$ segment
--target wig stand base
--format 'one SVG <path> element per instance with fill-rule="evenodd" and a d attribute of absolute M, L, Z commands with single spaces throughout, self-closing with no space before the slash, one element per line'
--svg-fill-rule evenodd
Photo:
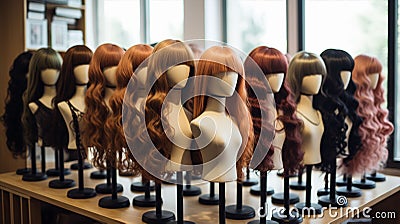
<path fill-rule="evenodd" d="M 145 195 L 141 195 L 133 198 L 132 203 L 133 206 L 144 207 L 155 207 L 156 203 L 156 199 L 154 195 L 147 196 L 147 198 Z"/>
<path fill-rule="evenodd" d="M 118 196 L 115 198 L 112 197 L 114 196 L 108 196 L 101 198 L 98 203 L 99 206 L 103 208 L 115 209 L 120 208 L 128 207 L 130 206 L 130 202 L 128 198 L 123 196 Z"/>
<path fill-rule="evenodd" d="M 300 182 L 296 181 L 291 183 L 290 184 L 290 189 L 297 190 L 305 190 L 306 188 L 306 184 L 304 182 Z"/>
<path fill-rule="evenodd" d="M 328 207 L 326 208 L 333 207 L 337 207 L 335 208 L 343 207 L 347 207 L 348 203 L 347 200 L 341 200 L 340 196 L 336 195 L 335 196 L 331 201 L 331 199 L 329 195 L 325 195 L 318 198 L 318 204 L 322 205 L 324 207 Z"/>
<path fill-rule="evenodd" d="M 250 190 L 250 194 L 257 196 L 259 196 L 261 192 L 260 185 L 254 185 L 256 186 L 252 186 Z M 268 187 L 266 190 L 266 194 L 269 196 L 274 194 L 275 193 L 273 188 L 272 187 Z"/>
<path fill-rule="evenodd" d="M 201 195 L 198 200 L 200 204 L 207 205 L 218 205 L 219 203 L 219 195 L 217 194 L 215 194 L 215 183 L 211 182 L 209 183 L 210 189 L 210 193 L 208 194 Z"/>
<path fill-rule="evenodd" d="M 23 181 L 30 181 L 30 182 L 46 180 L 47 179 L 47 175 L 43 173 L 27 173 L 29 174 L 24 174 L 22 178 Z"/>
<path fill-rule="evenodd" d="M 58 169 L 50 169 L 46 171 L 47 176 L 51 177 L 55 177 L 60 175 L 60 170 Z M 66 168 L 64 168 L 64 175 L 69 175 L 71 173 L 70 169 Z"/>
<path fill-rule="evenodd" d="M 97 193 L 102 194 L 111 194 L 112 192 L 112 186 L 111 184 L 103 183 L 104 184 L 100 184 L 96 185 L 95 190 Z M 123 186 L 121 184 L 117 184 L 117 192 L 122 192 L 123 190 Z"/>
<path fill-rule="evenodd" d="M 70 188 L 75 186 L 75 181 L 71 179 L 67 179 L 61 180 L 57 179 L 59 180 L 53 180 L 49 182 L 49 186 L 50 188 L 61 189 L 65 189 Z"/>
<path fill-rule="evenodd" d="M 90 173 L 90 178 L 93 179 L 106 179 L 107 177 L 106 172 L 103 170 L 97 170 L 99 171 L 94 171 Z"/>
<path fill-rule="evenodd" d="M 254 217 L 255 217 L 255 211 L 252 207 L 244 205 L 240 206 L 243 207 L 240 209 L 239 210 L 237 205 L 229 205 L 231 206 L 226 206 L 225 210 L 226 216 L 226 218 L 230 219 L 239 220 L 243 220 L 250 219 Z"/>
<path fill-rule="evenodd" d="M 86 162 L 84 162 L 82 166 L 84 170 L 85 169 L 90 169 L 94 167 L 90 164 L 91 163 Z M 73 163 L 75 164 L 71 164 L 70 169 L 73 170 L 78 170 L 78 163 Z"/>
<path fill-rule="evenodd" d="M 19 168 L 21 169 L 17 169 L 16 172 L 17 175 L 22 175 L 27 174 L 31 172 L 31 169 L 29 168 Z"/>
<path fill-rule="evenodd" d="M 360 197 L 362 194 L 361 190 L 359 188 L 355 187 L 351 187 L 350 190 L 346 185 L 345 187 L 341 187 L 337 188 L 336 192 L 337 192 L 338 195 L 340 195 L 348 197 Z"/>
<path fill-rule="evenodd" d="M 146 223 L 153 224 L 165 224 L 175 220 L 175 216 L 173 212 L 163 210 L 162 212 L 161 210 L 161 214 L 157 215 L 156 212 L 157 211 L 151 211 L 145 212 L 142 216 L 142 221 Z"/>
<path fill-rule="evenodd" d="M 189 185 L 185 185 L 185 187 L 183 189 L 183 196 L 197 196 L 201 194 L 202 193 L 200 188 L 196 186 Z"/>
<path fill-rule="evenodd" d="M 282 191 L 281 193 L 277 193 L 273 194 L 271 198 L 271 202 L 275 204 L 284 204 L 285 200 L 284 199 L 284 194 Z M 289 193 L 289 204 L 295 204 L 299 202 L 299 196 L 297 194 L 293 193 Z"/>
<path fill-rule="evenodd" d="M 286 213 L 282 210 L 279 211 L 272 214 L 272 220 L 277 222 L 280 224 L 298 224 L 303 222 L 303 219 L 300 214 L 292 210 L 290 214 L 284 214 Z"/>
<path fill-rule="evenodd" d="M 135 182 L 131 184 L 131 188 L 130 188 L 132 192 L 144 192 L 146 189 L 146 184 L 141 182 Z M 150 191 L 154 191 L 155 187 L 155 186 L 154 182 L 150 182 Z"/>
<path fill-rule="evenodd" d="M 374 189 L 376 186 L 375 182 L 370 180 L 364 179 L 362 180 L 357 180 L 353 181 L 353 186 L 354 186 L 361 189 Z"/>
<path fill-rule="evenodd" d="M 317 191 L 317 196 L 322 196 L 331 194 L 330 193 L 330 189 L 328 188 L 322 188 Z"/>
<path fill-rule="evenodd" d="M 75 189 L 70 190 L 67 192 L 67 196 L 68 198 L 77 199 L 86 199 L 94 197 L 97 195 L 94 189 L 90 188 L 86 188 L 82 189 L 77 188 Z"/>
<path fill-rule="evenodd" d="M 242 184 L 247 187 L 249 186 L 253 186 L 258 184 L 258 180 L 254 179 L 255 178 L 251 178 L 243 180 Z"/>
<path fill-rule="evenodd" d="M 322 206 L 319 204 L 314 203 L 310 203 L 310 206 L 306 206 L 306 203 L 304 202 L 299 203 L 295 204 L 295 208 L 302 214 L 306 215 L 321 214 L 323 209 L 322 210 Z"/>
<path fill-rule="evenodd" d="M 366 179 L 371 180 L 377 182 L 382 182 L 386 181 L 386 176 L 380 173 L 372 173 L 374 174 L 370 174 L 366 175 Z"/>

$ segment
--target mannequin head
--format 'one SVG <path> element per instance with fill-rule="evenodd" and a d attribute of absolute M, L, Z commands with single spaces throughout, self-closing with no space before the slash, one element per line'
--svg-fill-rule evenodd
<path fill-rule="evenodd" d="M 202 79 L 201 77 L 208 76 L 218 77 L 219 75 L 231 72 L 238 75 L 235 87 L 236 94 L 230 97 L 226 93 L 226 102 L 227 110 L 231 118 L 236 121 L 243 139 L 239 153 L 240 157 L 236 164 L 238 179 L 241 179 L 242 175 L 242 168 L 249 164 L 252 154 L 254 138 L 253 127 L 251 116 L 247 106 L 248 99 L 245 84 L 244 68 L 240 59 L 231 48 L 224 46 L 213 46 L 206 50 L 201 57 L 196 72 L 196 76 L 199 77 L 198 82 L 195 87 L 195 93 L 200 95 L 194 97 L 193 112 L 193 120 L 206 110 L 208 96 L 204 95 L 209 91 L 208 87 L 211 83 L 208 83 L 206 78 Z M 235 77 L 231 76 L 227 76 L 228 80 Z M 228 108 L 234 104 L 234 108 Z M 235 82 L 229 82 L 232 84 Z"/>
<path fill-rule="evenodd" d="M 287 77 L 287 80 L 291 90 L 292 90 L 295 101 L 298 103 L 300 99 L 300 95 L 304 93 L 307 94 L 315 95 L 319 89 L 321 81 L 326 74 L 326 69 L 323 61 L 317 54 L 302 51 L 294 55 L 289 65 Z M 311 76 L 306 79 L 304 80 L 307 76 Z M 310 82 L 303 82 L 306 80 Z M 308 79 L 312 79 L 313 80 L 307 80 Z"/>
<path fill-rule="evenodd" d="M 249 70 L 249 60 L 253 60 L 259 67 L 265 75 L 273 91 L 277 110 L 283 112 L 276 118 L 283 123 L 284 129 L 286 136 L 282 151 L 283 163 L 286 174 L 295 173 L 299 167 L 303 154 L 301 146 L 300 130 L 302 123 L 294 113 L 296 105 L 292 98 L 290 89 L 288 87 L 287 82 L 283 82 L 281 86 L 279 86 L 280 78 L 281 75 L 286 76 L 288 65 L 287 57 L 277 49 L 264 46 L 259 46 L 251 51 L 248 58 L 245 63 L 247 77 L 253 88 L 267 88 L 263 85 L 257 84 L 261 82 L 256 80 L 252 81 L 254 78 L 252 74 L 255 71 Z M 251 107 L 255 137 L 255 145 L 259 140 L 262 145 L 266 139 L 259 139 L 259 134 L 261 129 L 260 110 L 259 99 L 257 99 L 254 93 L 251 89 L 248 89 L 249 96 L 249 100 Z M 272 169 L 274 166 L 272 159 L 274 149 L 271 145 L 268 153 L 263 162 L 258 169 L 262 171 L 266 171 Z M 276 82 L 270 82 L 277 78 Z M 272 127 L 263 127 L 269 129 Z"/>
<path fill-rule="evenodd" d="M 13 63 L 10 68 L 9 73 L 10 78 L 8 83 L 7 96 L 5 102 L 5 111 L 0 120 L 2 121 L 4 126 L 6 129 L 6 136 L 7 138 L 6 143 L 9 150 L 10 150 L 14 157 L 18 157 L 19 156 L 24 157 L 26 152 L 26 148 L 24 144 L 23 137 L 23 132 L 22 128 L 21 117 L 23 110 L 23 106 L 22 95 L 26 88 L 27 84 L 27 78 L 29 63 L 32 56 L 32 52 L 23 52 L 14 59 Z"/>
<path fill-rule="evenodd" d="M 116 86 L 115 92 L 113 94 L 110 99 L 110 107 L 112 111 L 112 115 L 108 117 L 105 126 L 105 131 L 109 144 L 108 148 L 112 149 L 111 153 L 107 153 L 107 157 L 109 161 L 116 158 L 114 152 L 116 151 L 118 155 L 118 167 L 122 170 L 133 172 L 133 176 L 138 174 L 138 170 L 132 156 L 130 155 L 129 150 L 122 150 L 127 147 L 122 125 L 122 107 L 126 88 L 132 76 L 136 76 L 135 72 L 139 65 L 152 53 L 152 47 L 144 44 L 139 44 L 131 47 L 124 54 L 119 63 L 115 74 Z"/>
<path fill-rule="evenodd" d="M 41 75 L 44 70 L 49 69 L 54 69 L 60 72 L 62 61 L 62 59 L 59 53 L 54 50 L 50 48 L 42 48 L 37 50 L 31 59 L 29 66 L 29 70 L 27 88 L 23 95 L 24 111 L 22 116 L 22 120 L 24 127 L 24 131 L 25 141 L 28 146 L 34 146 L 34 144 L 37 140 L 37 128 L 34 119 L 33 115 L 28 106 L 28 104 L 37 100 L 43 95 L 45 83 L 42 80 Z"/>
<path fill-rule="evenodd" d="M 87 147 L 93 146 L 97 149 L 94 150 L 94 165 L 100 167 L 104 167 L 105 151 L 105 147 L 107 146 L 104 134 L 104 124 L 109 114 L 109 110 L 104 99 L 105 96 L 106 80 L 104 73 L 105 69 L 110 67 L 117 66 L 125 51 L 117 45 L 107 43 L 99 46 L 94 53 L 89 68 L 89 85 L 87 90 L 85 99 L 86 111 L 83 117 L 82 143 Z"/>

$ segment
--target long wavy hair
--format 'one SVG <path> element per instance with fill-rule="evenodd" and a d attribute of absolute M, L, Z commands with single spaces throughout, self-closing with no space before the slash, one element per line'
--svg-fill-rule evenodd
<path fill-rule="evenodd" d="M 346 138 L 347 140 L 346 132 L 348 128 L 345 122 L 348 111 L 346 104 L 338 97 L 345 92 L 344 85 L 340 73 L 343 71 L 353 71 L 354 63 L 349 54 L 345 51 L 333 49 L 327 49 L 321 53 L 321 56 L 324 61 L 326 67 L 327 73 L 321 87 L 321 92 L 314 97 L 313 106 L 321 112 L 323 121 L 325 127 L 329 127 L 324 132 L 322 136 L 320 149 L 321 151 L 321 169 L 324 171 L 331 171 L 331 169 L 336 169 L 335 163 L 337 155 L 341 154 L 344 155 L 347 144 Z"/>
<path fill-rule="evenodd" d="M 85 98 L 86 111 L 83 117 L 82 138 L 82 142 L 85 148 L 89 147 L 93 147 L 93 165 L 100 168 L 105 168 L 105 154 L 107 150 L 107 141 L 105 137 L 104 125 L 110 112 L 108 107 L 104 99 L 105 95 L 106 81 L 103 71 L 108 67 L 117 66 L 125 51 L 117 45 L 107 43 L 99 46 L 95 51 L 89 66 L 89 83 Z"/>
<path fill-rule="evenodd" d="M 61 69 L 62 61 L 60 54 L 51 48 L 41 48 L 35 52 L 31 59 L 29 66 L 29 71 L 28 76 L 27 87 L 23 95 L 23 104 L 24 108 L 22 116 L 22 120 L 24 137 L 24 142 L 28 147 L 33 147 L 38 139 L 38 135 L 36 122 L 34 116 L 31 111 L 29 107 L 29 103 L 33 102 L 39 99 L 43 95 L 44 91 L 44 84 L 41 78 L 41 71 L 48 69 L 54 69 L 59 70 Z"/>
<path fill-rule="evenodd" d="M 89 48 L 83 45 L 77 45 L 68 49 L 65 54 L 64 57 L 63 65 L 62 65 L 59 78 L 56 84 L 56 95 L 53 100 L 54 108 L 54 129 L 52 132 L 53 139 L 55 139 L 53 146 L 59 149 L 62 148 L 64 149 L 68 144 L 68 131 L 67 127 L 59 110 L 57 106 L 60 102 L 66 101 L 72 98 L 76 91 L 76 81 L 75 77 L 74 70 L 77 66 L 82 65 L 89 64 L 91 60 L 93 53 Z"/>
<path fill-rule="evenodd" d="M 122 125 L 122 108 L 124 97 L 128 83 L 136 70 L 145 59 L 150 56 L 153 48 L 148 45 L 142 44 L 138 44 L 129 48 L 119 62 L 116 72 L 116 76 L 117 86 L 115 91 L 108 102 L 113 113 L 108 118 L 105 124 L 105 132 L 109 150 L 106 155 L 106 161 L 115 161 L 118 159 L 117 165 L 120 170 L 129 171 L 135 176 L 139 174 L 139 170 L 135 161 L 127 147 L 124 132 Z M 113 165 L 115 163 L 109 163 Z"/>
<path fill-rule="evenodd" d="M 274 94 L 276 109 L 280 112 L 277 118 L 283 125 L 283 130 L 275 130 L 278 131 L 285 131 L 285 139 L 282 150 L 282 158 L 285 174 L 289 175 L 296 172 L 300 168 L 300 164 L 304 153 L 301 149 L 301 135 L 302 121 L 295 115 L 296 105 L 292 98 L 291 91 L 285 81 L 278 92 Z M 277 49 L 264 46 L 259 46 L 251 51 L 248 58 L 245 63 L 245 68 L 247 68 L 250 60 L 253 60 L 257 64 L 266 77 L 271 74 L 282 73 L 286 76 L 288 65 L 287 57 Z M 248 88 L 249 99 L 255 136 L 255 143 L 261 141 L 262 145 L 266 139 L 259 139 L 260 129 L 269 127 L 261 127 L 260 106 L 260 100 L 256 98 L 252 89 Z M 273 150 L 272 144 L 261 165 L 255 169 L 262 171 L 267 171 L 273 169 L 274 165 L 272 160 Z M 246 69 L 247 79 L 251 85 L 252 88 L 257 88 L 266 89 L 266 86 L 260 84 L 260 82 L 252 79 L 256 78 Z"/>
<path fill-rule="evenodd" d="M 16 57 L 13 62 L 10 68 L 9 73 L 9 79 L 7 91 L 7 96 L 5 100 L 5 113 L 1 116 L 1 120 L 6 130 L 6 136 L 7 138 L 6 143 L 8 148 L 12 154 L 14 158 L 20 157 L 25 158 L 26 156 L 26 146 L 23 139 L 23 127 L 21 122 L 21 118 L 23 110 L 23 105 L 22 96 L 27 86 L 27 76 L 29 67 L 29 63 L 32 56 L 32 52 L 23 52 Z"/>
<path fill-rule="evenodd" d="M 387 145 L 387 138 L 393 131 L 393 126 L 387 119 L 388 113 L 387 109 L 382 108 L 382 104 L 384 101 L 384 90 L 382 84 L 384 78 L 382 74 L 382 65 L 377 58 L 365 55 L 359 55 L 354 59 L 355 65 L 353 72 L 353 80 L 357 86 L 355 93 L 355 98 L 359 101 L 360 105 L 357 110 L 358 115 L 362 117 L 363 121 L 359 129 L 362 142 L 361 148 L 357 152 L 353 159 L 347 164 L 347 171 L 352 174 L 366 172 L 382 168 L 386 162 L 388 156 Z M 370 86 L 370 80 L 368 75 L 378 73 L 379 77 L 377 86 L 374 90 Z"/>
<path fill-rule="evenodd" d="M 207 78 L 202 79 L 201 76 L 211 76 L 225 72 L 235 72 L 239 74 L 237 84 L 235 89 L 237 94 L 232 95 L 234 96 L 226 98 L 226 106 L 235 106 L 232 108 L 228 108 L 229 114 L 232 119 L 236 121 L 241 135 L 243 139 L 238 155 L 240 156 L 236 163 L 237 175 L 239 180 L 241 180 L 243 176 L 242 168 L 248 166 L 253 153 L 254 135 L 253 128 L 253 124 L 250 112 L 248 108 L 249 105 L 245 83 L 245 76 L 243 64 L 240 59 L 230 47 L 224 46 L 213 46 L 205 51 L 198 62 L 195 76 L 200 77 L 199 82 L 195 86 L 195 93 L 200 95 L 195 96 L 193 102 L 193 120 L 206 110 L 208 96 L 205 95 L 207 87 Z"/>

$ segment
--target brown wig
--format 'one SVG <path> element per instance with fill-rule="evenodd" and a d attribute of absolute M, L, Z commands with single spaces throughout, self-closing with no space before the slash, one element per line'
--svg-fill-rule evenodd
<path fill-rule="evenodd" d="M 193 112 L 193 119 L 194 119 L 204 112 L 207 102 L 208 96 L 205 95 L 207 87 L 207 79 L 202 79 L 201 76 L 211 76 L 225 72 L 234 72 L 239 73 L 237 85 L 235 89 L 238 96 L 235 93 L 232 97 L 228 97 L 226 101 L 226 105 L 235 105 L 234 108 L 228 108 L 229 114 L 237 123 L 243 140 L 238 154 L 240 157 L 236 163 L 237 175 L 239 180 L 241 180 L 243 176 L 242 168 L 248 166 L 252 156 L 254 139 L 253 126 L 250 112 L 247 106 L 248 104 L 247 93 L 245 83 L 245 77 L 243 65 L 240 59 L 232 49 L 226 46 L 213 46 L 205 51 L 198 62 L 196 72 L 196 76 L 200 78 L 195 87 L 195 94 L 201 94 L 194 97 Z"/>
<path fill-rule="evenodd" d="M 108 67 L 117 66 L 125 51 L 117 45 L 107 43 L 99 46 L 94 53 L 89 66 L 89 85 L 85 97 L 86 111 L 83 117 L 82 143 L 86 147 L 93 147 L 93 156 L 94 154 L 93 162 L 96 167 L 105 168 L 105 155 L 107 144 L 104 131 L 104 126 L 110 111 L 104 100 L 105 95 L 106 81 L 103 71 Z"/>
<path fill-rule="evenodd" d="M 137 167 L 136 163 L 129 150 L 127 150 L 127 146 L 122 125 L 122 106 L 127 85 L 136 70 L 145 59 L 150 56 L 153 48 L 148 45 L 142 44 L 138 44 L 129 48 L 119 62 L 116 74 L 117 87 L 110 99 L 109 103 L 112 113 L 108 118 L 105 124 L 105 132 L 108 143 L 107 149 L 111 150 L 106 155 L 107 161 L 111 162 L 110 164 L 114 165 L 112 161 L 116 161 L 116 155 L 118 155 L 118 169 L 131 172 L 135 176 L 139 174 L 139 170 Z"/>
<path fill-rule="evenodd" d="M 285 140 L 282 149 L 282 158 L 285 174 L 288 175 L 295 173 L 300 167 L 302 159 L 304 153 L 301 149 L 301 134 L 302 122 L 296 115 L 296 105 L 292 97 L 292 95 L 287 83 L 285 81 L 278 92 L 274 94 L 276 108 L 279 113 L 277 119 L 284 125 L 283 130 L 275 130 L 278 131 L 285 131 Z M 265 76 L 271 74 L 282 73 L 286 75 L 288 67 L 288 61 L 284 54 L 277 49 L 264 46 L 260 46 L 251 51 L 244 67 L 247 68 L 248 60 L 254 60 L 262 71 Z M 251 107 L 255 137 L 255 142 L 261 141 L 261 144 L 265 145 L 265 139 L 259 139 L 259 135 L 261 128 L 269 128 L 267 127 L 261 127 L 260 106 L 259 101 L 250 88 L 249 95 L 249 100 Z M 257 170 L 266 171 L 273 169 L 274 165 L 272 160 L 273 150 L 272 144 L 262 163 L 257 168 Z M 264 85 L 260 86 L 258 81 L 251 78 L 257 78 L 246 70 L 247 77 L 252 88 L 266 88 Z"/>
<path fill-rule="evenodd" d="M 27 84 L 27 88 L 23 95 L 23 100 L 24 110 L 22 115 L 22 119 L 24 135 L 24 141 L 26 145 L 33 148 L 35 143 L 38 139 L 37 127 L 35 119 L 28 105 L 30 103 L 35 101 L 42 97 L 44 90 L 44 84 L 41 78 L 41 72 L 46 69 L 54 69 L 59 70 L 61 69 L 62 59 L 59 53 L 51 48 L 41 48 L 35 52 L 30 62 L 29 67 L 28 80 Z"/>
<path fill-rule="evenodd" d="M 53 146 L 59 149 L 64 149 L 68 144 L 68 131 L 62 116 L 57 106 L 61 102 L 66 101 L 70 99 L 74 96 L 76 89 L 76 82 L 74 72 L 74 68 L 81 65 L 89 64 L 91 60 L 93 54 L 91 50 L 87 47 L 83 45 L 78 45 L 72 47 L 67 50 L 64 56 L 64 60 L 61 69 L 60 76 L 56 84 L 57 90 L 56 95 L 53 100 L 53 104 L 55 105 L 54 112 L 54 130 L 52 133 L 54 141 L 54 145 Z"/>
<path fill-rule="evenodd" d="M 17 56 L 14 60 L 9 72 L 10 79 L 8 83 L 7 94 L 5 101 L 5 113 L 1 116 L 1 120 L 6 130 L 6 136 L 7 138 L 6 143 L 8 148 L 12 154 L 14 158 L 26 156 L 26 146 L 23 140 L 23 129 L 21 121 L 21 118 L 23 110 L 23 106 L 22 95 L 26 88 L 27 84 L 27 75 L 30 61 L 32 56 L 32 52 L 23 52 Z"/>

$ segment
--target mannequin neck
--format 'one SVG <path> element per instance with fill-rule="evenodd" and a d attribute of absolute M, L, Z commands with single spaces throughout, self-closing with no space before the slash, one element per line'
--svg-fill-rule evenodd
<path fill-rule="evenodd" d="M 313 103 L 312 105 L 313 99 L 313 95 L 306 95 L 302 94 L 301 96 L 300 94 L 300 99 L 298 104 L 297 105 L 298 109 L 305 108 L 313 108 Z"/>
<path fill-rule="evenodd" d="M 43 96 L 47 96 L 54 97 L 56 94 L 56 86 L 54 85 L 50 85 L 52 86 L 45 85 L 44 87 Z"/>
<path fill-rule="evenodd" d="M 207 105 L 205 109 L 207 111 L 221 112 L 225 112 L 226 97 L 210 96 L 208 96 L 207 103 Z"/>
<path fill-rule="evenodd" d="M 176 105 L 180 105 L 182 104 L 181 101 L 181 89 L 172 89 L 168 92 L 168 96 L 167 98 L 168 102 L 172 103 Z"/>
<path fill-rule="evenodd" d="M 86 89 L 87 91 L 87 86 L 76 85 L 76 88 L 75 93 L 73 97 L 73 98 L 78 97 L 85 97 Z"/>

